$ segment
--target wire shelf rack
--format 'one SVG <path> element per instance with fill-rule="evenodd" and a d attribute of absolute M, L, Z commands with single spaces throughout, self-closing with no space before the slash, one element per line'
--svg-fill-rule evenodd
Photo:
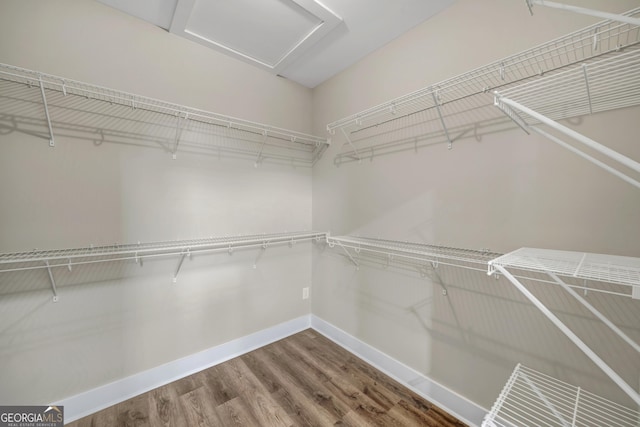
<path fill-rule="evenodd" d="M 518 364 L 489 413 L 482 422 L 482 427 L 523 427 L 527 426 L 590 427 L 614 426 L 623 427 L 636 427 L 640 419 L 640 413 L 594 394 L 579 387 L 561 381 L 552 377 Z"/>
<path fill-rule="evenodd" d="M 402 241 L 362 237 L 342 236 L 336 237 L 327 235 L 326 241 L 330 248 L 340 248 L 344 250 L 354 264 L 358 266 L 357 257 L 361 254 L 383 255 L 389 261 L 400 259 L 413 261 L 435 267 L 441 264 L 477 270 L 484 271 L 488 261 L 499 255 L 490 251 L 465 249 Z M 349 248 L 354 253 L 348 252 Z"/>
<path fill-rule="evenodd" d="M 287 244 L 307 240 L 320 239 L 324 240 L 325 233 L 313 232 L 290 232 L 284 233 L 249 235 L 182 240 L 164 241 L 130 244 L 119 244 L 78 248 L 49 250 L 35 250 L 26 252 L 8 253 L 0 253 L 0 272 L 15 271 L 46 268 L 45 262 L 49 262 L 50 267 L 64 267 L 88 263 L 130 260 L 138 260 L 151 257 L 218 251 L 233 251 L 237 249 L 258 247 L 263 248 L 280 244 Z"/>
<path fill-rule="evenodd" d="M 173 282 L 175 283 L 184 259 L 198 253 L 227 252 L 231 254 L 236 250 L 258 248 L 262 250 L 278 245 L 288 245 L 292 246 L 298 242 L 309 241 L 324 241 L 326 233 L 310 231 L 219 237 L 212 237 L 199 239 L 164 241 L 130 244 L 118 244 L 101 246 L 50 250 L 35 250 L 26 252 L 4 253 L 0 254 L 0 273 L 41 269 L 48 269 L 49 276 L 54 297 L 54 302 L 58 300 L 56 285 L 52 269 L 61 267 L 71 270 L 73 266 L 79 265 L 132 260 L 142 265 L 144 259 L 159 257 L 178 256 L 179 262 L 173 276 Z"/>
<path fill-rule="evenodd" d="M 557 74 L 501 91 L 496 92 L 496 104 L 502 109 L 506 108 L 501 102 L 501 98 L 507 98 L 517 102 L 553 120 L 558 120 L 615 109 L 640 105 L 640 50 L 633 50 L 614 57 L 608 58 Z M 522 112 L 521 117 L 530 125 L 538 121 Z"/>
<path fill-rule="evenodd" d="M 39 135 L 50 140 L 50 145 L 54 146 L 54 135 L 62 135 L 90 140 L 97 144 L 108 142 L 138 144 L 159 147 L 175 156 L 179 151 L 253 159 L 256 166 L 265 161 L 311 167 L 327 148 L 329 141 L 325 138 L 249 121 L 120 91 L 0 63 L 0 124 L 5 128 Z"/>
<path fill-rule="evenodd" d="M 583 279 L 635 287 L 640 286 L 640 258 L 588 253 L 530 248 L 522 248 L 492 260 L 488 263 L 490 275 L 496 271 L 496 266 L 543 273 L 550 272 L 565 277 Z"/>
<path fill-rule="evenodd" d="M 618 272 L 619 280 L 608 281 L 613 273 L 612 265 L 623 260 L 627 260 L 626 266 L 635 266 L 640 262 L 637 258 L 601 255 L 599 259 L 612 260 L 607 266 L 609 277 L 603 271 L 599 274 L 592 273 L 588 278 L 584 273 L 574 276 L 571 268 L 565 269 L 571 274 L 563 274 L 555 270 L 547 269 L 539 262 L 527 268 L 522 268 L 504 264 L 502 260 L 508 260 L 510 255 L 520 253 L 524 248 L 506 255 L 484 249 L 478 250 L 435 245 L 413 242 L 356 236 L 332 236 L 326 233 L 326 242 L 330 248 L 338 251 L 348 258 L 351 263 L 358 268 L 367 260 L 381 265 L 400 264 L 418 269 L 423 274 L 426 268 L 436 268 L 439 264 L 483 272 L 497 277 L 502 274 L 496 270 L 498 265 L 516 268 L 513 275 L 516 278 L 542 284 L 558 286 L 558 281 L 549 276 L 549 272 L 569 278 L 563 284 L 572 289 L 586 294 L 590 292 L 622 297 L 640 298 L 640 287 L 634 285 L 637 275 L 636 267 L 631 267 L 631 273 L 627 272 L 627 278 L 621 278 L 624 273 Z M 571 252 L 559 251 L 533 250 L 545 252 L 557 252 L 561 254 L 571 254 Z M 635 278 L 630 282 L 630 274 L 636 274 Z M 582 257 L 583 253 L 576 253 Z"/>
<path fill-rule="evenodd" d="M 619 54 L 624 50 L 637 49 L 640 44 L 640 29 L 637 25 L 610 20 L 606 20 L 554 40 L 438 83 L 328 124 L 327 129 L 332 135 L 339 129 L 346 139 L 345 149 L 333 159 L 336 164 L 364 159 L 397 151 L 416 149 L 428 145 L 446 142 L 451 147 L 453 142 L 461 138 L 474 136 L 479 139 L 484 134 L 512 128 L 513 123 L 493 107 L 492 92 L 558 72 L 585 62 Z M 627 16 L 640 16 L 640 7 L 623 14 Z"/>

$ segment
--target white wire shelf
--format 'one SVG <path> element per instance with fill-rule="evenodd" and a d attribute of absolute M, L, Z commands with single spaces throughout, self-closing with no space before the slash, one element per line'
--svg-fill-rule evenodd
<path fill-rule="evenodd" d="M 576 427 L 601 427 L 606 426 L 629 427 L 637 427 L 640 419 L 639 412 L 598 396 L 590 392 L 518 364 L 492 408 L 482 423 L 482 427 L 537 427 L 541 426 Z"/>
<path fill-rule="evenodd" d="M 98 144 L 105 142 L 137 144 L 159 147 L 175 156 L 180 151 L 251 159 L 258 165 L 263 162 L 287 163 L 302 166 L 311 166 L 327 148 L 329 141 L 325 138 L 214 113 L 26 69 L 0 63 L 0 123 L 3 128 L 39 135 L 49 140 L 51 146 L 55 145 L 55 135 L 60 135 L 86 139 Z"/>
<path fill-rule="evenodd" d="M 640 286 L 640 258 L 588 253 L 530 248 L 522 248 L 492 260 L 488 263 L 490 275 L 496 271 L 496 266 L 543 273 L 550 272 L 565 277 L 583 279 L 616 284 L 635 287 Z"/>
<path fill-rule="evenodd" d="M 608 58 L 554 75 L 496 92 L 496 103 L 501 108 L 508 108 L 501 103 L 501 98 L 507 98 L 517 102 L 553 120 L 558 120 L 621 108 L 640 105 L 640 50 L 634 50 Z M 522 114 L 523 119 L 529 124 L 538 123 L 535 119 Z"/>
<path fill-rule="evenodd" d="M 552 76 L 495 93 L 495 105 L 527 133 L 535 132 L 576 154 L 635 187 L 640 188 L 640 163 L 613 150 L 557 122 L 557 120 L 620 108 L 640 105 L 640 50 L 634 50 L 616 57 L 609 58 Z M 572 145 L 534 125 L 540 123 L 549 126 L 576 141 L 582 145 Z M 602 161 L 585 151 L 583 146 L 595 150 L 598 154 L 616 162 L 615 166 Z"/>
<path fill-rule="evenodd" d="M 598 367 L 640 407 L 640 395 L 635 388 L 630 385 L 571 329 L 511 273 L 512 269 L 536 272 L 546 274 L 551 278 L 572 297 L 589 311 L 615 334 L 640 353 L 640 345 L 603 314 L 586 299 L 571 288 L 561 277 L 575 278 L 600 282 L 606 284 L 620 285 L 629 288 L 628 295 L 635 299 L 640 298 L 640 258 L 540 249 L 523 248 L 489 261 L 489 274 L 500 273 L 507 279 Z"/>
<path fill-rule="evenodd" d="M 338 164 L 403 150 L 416 149 L 427 145 L 446 142 L 451 146 L 454 141 L 465 136 L 474 136 L 478 138 L 485 134 L 510 128 L 514 125 L 493 107 L 492 92 L 563 70 L 581 63 L 613 55 L 618 55 L 621 51 L 640 47 L 640 29 L 635 25 L 608 20 L 590 26 L 562 37 L 387 102 L 328 124 L 326 129 L 332 134 L 339 129 L 346 138 L 345 149 L 335 157 L 334 162 Z M 625 16 L 640 16 L 640 7 L 623 14 Z"/>
<path fill-rule="evenodd" d="M 175 282 L 185 257 L 190 257 L 194 254 L 226 251 L 232 253 L 237 250 L 256 248 L 263 250 L 276 245 L 288 245 L 292 246 L 298 242 L 309 241 L 324 241 L 326 233 L 310 231 L 248 235 L 182 240 L 129 244 L 117 244 L 104 246 L 49 250 L 35 250 L 26 252 L 6 253 L 0 254 L 0 273 L 41 269 L 48 269 L 49 276 L 54 297 L 54 301 L 58 301 L 56 286 L 51 269 L 61 267 L 70 269 L 76 265 L 132 260 L 142 265 L 144 259 L 159 257 L 178 256 L 179 262 L 173 276 Z"/>
<path fill-rule="evenodd" d="M 407 266 L 412 269 L 417 269 L 423 274 L 426 268 L 435 268 L 439 265 L 444 265 L 478 271 L 486 273 L 488 268 L 490 275 L 501 275 L 496 270 L 499 260 L 505 259 L 506 255 L 483 249 L 478 250 L 434 245 L 422 243 L 356 236 L 332 236 L 328 233 L 325 238 L 328 246 L 346 256 L 353 265 L 358 268 L 366 262 L 371 262 L 385 266 L 392 264 Z M 630 286 L 628 282 L 620 283 L 602 281 L 607 278 L 601 274 L 596 278 L 588 278 L 581 276 L 571 276 L 564 285 L 573 290 L 587 293 L 597 293 L 620 297 L 635 298 L 640 298 L 640 287 Z M 535 268 L 519 268 L 513 274 L 515 278 L 558 287 L 558 281 L 548 275 L 547 270 Z M 599 280 L 589 282 L 585 279 Z M 611 257 L 617 259 L 625 257 Z"/>
<path fill-rule="evenodd" d="M 46 268 L 45 262 L 49 262 L 51 267 L 60 267 L 97 262 L 119 261 L 129 259 L 141 259 L 150 257 L 225 250 L 230 251 L 242 248 L 260 247 L 266 248 L 273 245 L 293 243 L 305 240 L 320 239 L 324 240 L 325 233 L 315 232 L 291 232 L 284 233 L 249 235 L 222 237 L 212 237 L 200 239 L 165 241 L 130 244 L 118 244 L 103 246 L 50 250 L 35 250 L 26 252 L 8 253 L 0 253 L 0 272 L 14 271 Z"/>
<path fill-rule="evenodd" d="M 363 237 L 342 236 L 336 237 L 327 235 L 326 241 L 330 248 L 338 247 L 344 250 L 354 264 L 358 266 L 358 256 L 362 253 L 382 255 L 389 261 L 397 259 L 411 260 L 419 263 L 428 264 L 434 267 L 441 264 L 483 271 L 488 262 L 499 254 L 487 251 L 456 248 L 419 243 Z M 353 253 L 347 251 L 351 249 Z"/>

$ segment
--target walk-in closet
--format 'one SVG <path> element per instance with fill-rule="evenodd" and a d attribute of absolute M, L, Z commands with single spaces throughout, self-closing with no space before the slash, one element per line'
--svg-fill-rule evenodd
<path fill-rule="evenodd" d="M 640 426 L 640 2 L 636 0 L 444 0 L 358 1 L 275 0 L 271 1 L 153 0 L 138 3 L 113 0 L 5 0 L 0 7 L 0 410 L 14 417 L 30 405 L 63 414 L 67 425 L 290 426 L 348 425 L 465 426 Z"/>

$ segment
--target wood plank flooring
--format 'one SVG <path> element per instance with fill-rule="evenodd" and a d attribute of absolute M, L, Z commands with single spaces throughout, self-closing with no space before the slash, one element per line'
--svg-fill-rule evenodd
<path fill-rule="evenodd" d="M 309 329 L 249 353 L 133 398 L 69 424 L 74 427 L 103 426 L 296 426 L 466 426 L 464 424 L 313 330 Z"/>

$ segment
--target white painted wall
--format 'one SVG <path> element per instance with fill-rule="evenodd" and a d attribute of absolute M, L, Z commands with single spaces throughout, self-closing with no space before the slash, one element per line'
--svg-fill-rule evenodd
<path fill-rule="evenodd" d="M 315 229 L 503 251 L 527 245 L 640 256 L 639 236 L 640 196 L 623 183 L 544 140 L 515 131 L 458 142 L 451 152 L 445 146 L 334 167 L 333 158 L 344 142 L 338 137 L 312 173 L 308 170 L 268 166 L 255 170 L 252 163 L 181 153 L 174 162 L 166 152 L 131 145 L 101 144 L 59 136 L 53 149 L 42 139 L 17 133 L 0 134 L 0 252 L 11 251 L 272 231 Z M 253 270 L 254 252 L 197 257 L 183 266 L 176 286 L 169 282 L 177 260 L 146 261 L 142 268 L 133 264 L 111 264 L 56 271 L 61 299 L 53 305 L 45 271 L 0 275 L 0 401 L 4 403 L 49 403 L 308 313 L 310 307 L 300 300 L 300 288 L 314 281 L 312 313 L 488 408 L 518 361 L 626 404 L 625 397 L 503 280 L 487 279 L 484 273 L 442 267 L 422 279 L 414 272 L 364 267 L 357 271 L 336 253 L 318 247 L 311 276 L 310 245 L 270 249 Z M 0 6 L 0 61 L 255 121 L 321 134 L 326 123 L 585 26 L 593 19 L 538 8 L 532 19 L 520 1 L 461 1 L 312 91 L 193 44 L 95 2 L 78 0 L 8 0 Z M 600 350 L 633 385 L 640 375 L 639 361 L 554 288 L 538 287 L 535 291 Z M 575 128 L 638 160 L 638 137 L 637 109 L 588 117 Z M 635 338 L 640 341 L 639 302 L 595 298 L 595 303 Z M 582 5 L 620 11 L 639 5 L 637 1 L 588 0 Z"/>
<path fill-rule="evenodd" d="M 309 313 L 308 301 L 301 300 L 301 289 L 311 281 L 311 243 L 301 243 L 293 247 L 269 248 L 252 269 L 257 250 L 198 256 L 185 261 L 176 284 L 170 283 L 177 258 L 146 260 L 142 268 L 132 263 L 114 263 L 55 270 L 60 301 L 52 304 L 46 270 L 0 274 L 0 401 L 4 404 L 45 404 L 102 385 Z M 56 135 L 56 147 L 49 148 L 47 140 L 2 128 L 0 138 L 0 252 L 110 244 L 303 230 L 311 228 L 311 169 L 264 164 L 256 169 L 251 161 L 195 155 L 179 151 L 177 161 L 163 150 L 129 144 L 102 143 Z M 0 62 L 28 68 L 276 126 L 310 132 L 312 91 L 187 41 L 93 1 L 74 0 L 50 1 L 4 1 L 0 7 Z"/>
<path fill-rule="evenodd" d="M 525 246 L 640 256 L 640 193 L 632 187 L 545 139 L 516 130 L 457 141 L 449 152 L 444 144 L 412 151 L 334 166 L 334 155 L 349 148 L 340 133 L 313 172 L 313 228 L 331 231 L 335 235 L 351 234 L 505 252 Z M 631 404 L 623 393 L 504 280 L 489 279 L 486 274 L 441 266 L 423 278 L 415 271 L 394 272 L 379 266 L 356 268 L 337 251 L 318 249 L 314 256 L 312 313 L 487 408 L 492 404 L 518 361 L 620 402 Z M 507 0 L 482 1 L 459 0 L 451 7 L 314 89 L 314 130 L 319 133 L 328 123 L 579 29 L 597 20 L 537 6 L 532 18 L 522 2 Z M 612 338 L 585 310 L 578 307 L 557 289 L 536 284 L 531 288 L 606 358 L 632 386 L 638 387 L 640 360 L 632 349 Z M 637 160 L 640 156 L 638 113 L 639 108 L 601 114 L 572 122 L 571 127 Z M 589 298 L 635 339 L 640 341 L 640 302 L 617 298 L 599 298 L 591 294 Z M 593 1 L 579 2 L 583 6 L 619 13 L 640 5 L 637 1 Z M 441 295 L 441 288 L 447 287 L 448 296 Z"/>

